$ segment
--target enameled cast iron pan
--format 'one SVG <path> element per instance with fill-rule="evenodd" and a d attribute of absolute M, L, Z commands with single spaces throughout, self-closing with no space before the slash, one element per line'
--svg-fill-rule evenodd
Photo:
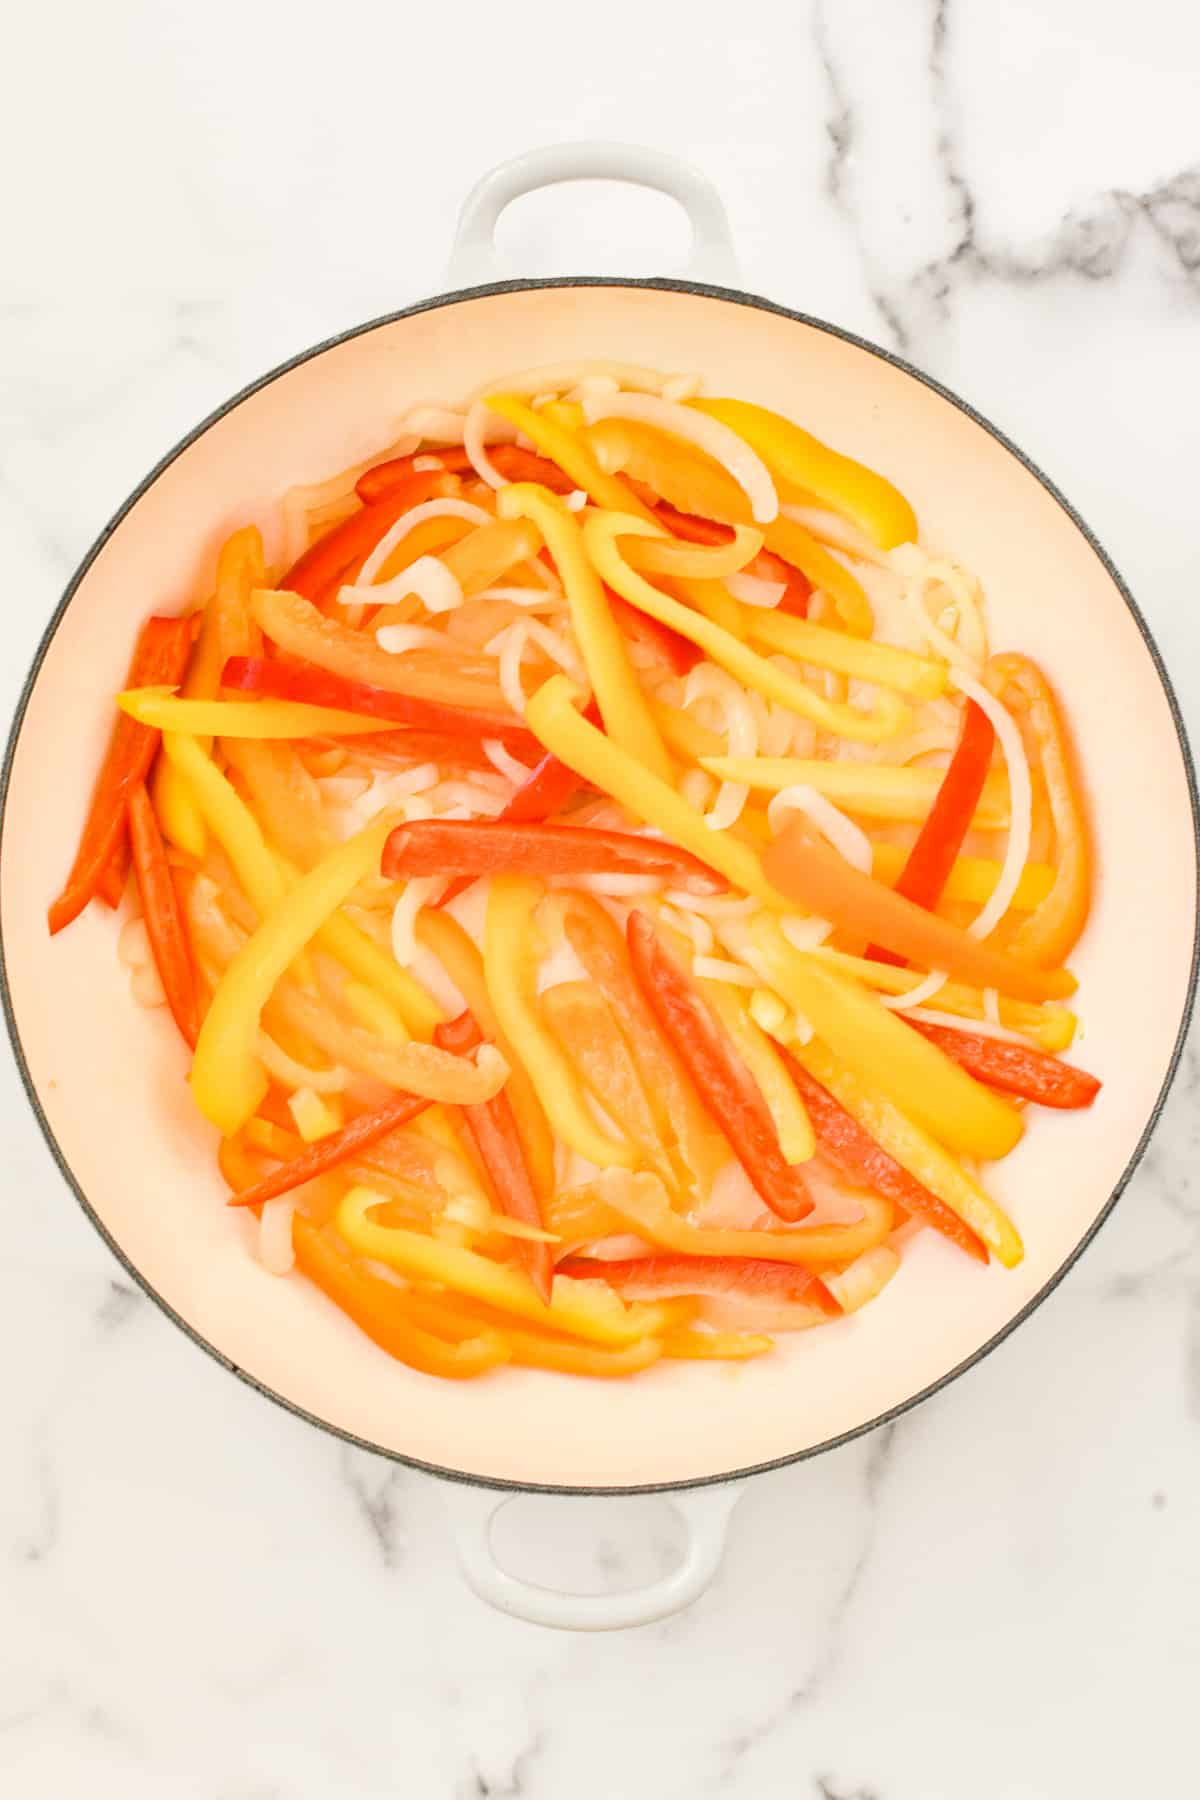
<path fill-rule="evenodd" d="M 707 182 L 670 159 L 617 146 L 588 145 L 537 152 L 486 177 L 463 209 L 454 275 L 482 280 L 499 211 L 521 192 L 568 178 L 603 177 L 642 183 L 674 195 L 693 219 L 695 280 L 488 281 L 421 302 L 310 349 L 237 395 L 174 449 L 133 494 L 87 555 L 50 622 L 22 696 L 5 759 L 0 833 L 0 941 L 7 1022 L 27 1091 L 57 1162 L 91 1220 L 142 1287 L 205 1349 L 272 1399 L 355 1443 L 464 1484 L 462 1563 L 476 1590 L 506 1609 L 553 1624 L 613 1626 L 660 1615 L 694 1596 L 714 1571 L 738 1478 L 838 1445 L 927 1396 L 999 1342 L 1051 1290 L 1104 1219 L 1143 1151 L 1171 1079 L 1192 1000 L 1198 914 L 1194 779 L 1176 702 L 1143 618 L 1092 534 L 1044 475 L 969 406 L 893 356 L 832 326 L 707 279 L 735 279 L 722 206 Z M 247 1222 L 224 1206 L 208 1131 L 188 1099 L 182 1049 L 166 1015 L 137 1009 L 114 952 L 115 921 L 95 907 L 52 944 L 44 917 L 84 810 L 134 630 L 149 611 L 175 609 L 209 580 L 219 541 L 251 517 L 268 529 L 274 502 L 293 483 L 318 481 L 387 442 L 410 404 L 455 398 L 507 369 L 594 356 L 702 373 L 709 389 L 767 402 L 895 479 L 912 500 L 926 534 L 982 576 L 995 646 L 1027 649 L 1064 689 L 1090 793 L 1098 874 L 1094 914 L 1076 955 L 1089 1065 L 1105 1082 L 1094 1109 L 1035 1123 L 1019 1149 L 988 1176 L 1028 1245 L 1016 1271 L 970 1265 L 930 1231 L 908 1248 L 902 1274 L 869 1309 L 743 1367 L 665 1362 L 630 1383 L 603 1384 L 507 1368 L 476 1384 L 439 1383 L 391 1362 L 300 1277 L 272 1278 L 247 1251 Z M 504 1488 L 572 1494 L 670 1489 L 693 1531 L 683 1567 L 649 1591 L 603 1598 L 554 1595 L 503 1575 L 489 1555 L 487 1528 Z"/>

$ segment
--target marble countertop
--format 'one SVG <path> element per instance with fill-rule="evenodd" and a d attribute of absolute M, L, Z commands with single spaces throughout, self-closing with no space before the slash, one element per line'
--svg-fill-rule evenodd
<path fill-rule="evenodd" d="M 1200 1651 L 1200 1125 L 1200 1062 L 1192 1049 L 1144 1166 L 1090 1253 L 1020 1333 L 967 1377 L 886 1431 L 749 1486 L 715 1587 L 687 1614 L 635 1633 L 571 1639 L 491 1614 L 461 1585 L 441 1486 L 325 1438 L 228 1379 L 133 1288 L 65 1191 L 3 1057 L 4 1231 L 0 1300 L 4 1449 L 0 1487 L 0 1791 L 18 1800 L 363 1800 L 522 1796 L 522 1800 L 1096 1800 L 1188 1789 Z M 1196 471 L 1200 464 L 1200 18 L 1170 0 L 1055 0 L 744 5 L 721 46 L 705 46 L 694 7 L 614 0 L 589 28 L 548 2 L 429 15 L 368 0 L 331 13 L 217 0 L 205 8 L 127 0 L 88 10 L 48 0 L 22 14 L 5 118 L 9 259 L 0 281 L 0 516 L 7 581 L 0 691 L 7 712 L 57 594 L 98 528 L 166 446 L 253 375 L 324 335 L 438 289 L 457 203 L 483 167 L 532 144 L 591 135 L 642 141 L 688 156 L 720 184 L 750 288 L 892 345 L 974 401 L 1063 485 L 1124 573 L 1159 639 L 1194 730 L 1200 719 Z M 662 272 L 684 242 L 667 202 L 597 189 L 587 209 L 562 192 L 515 207 L 501 235 L 521 271 Z M 522 1502 L 512 1511 L 516 1553 L 621 1586 L 665 1564 L 674 1540 L 663 1502 Z"/>

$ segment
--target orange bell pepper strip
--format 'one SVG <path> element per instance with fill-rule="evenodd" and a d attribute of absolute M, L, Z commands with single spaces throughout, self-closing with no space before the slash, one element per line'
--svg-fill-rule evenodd
<path fill-rule="evenodd" d="M 476 1336 L 452 1344 L 426 1330 L 411 1318 L 404 1293 L 393 1284 L 358 1267 L 329 1237 L 298 1213 L 293 1219 L 293 1242 L 298 1267 L 376 1344 L 394 1358 L 421 1372 L 452 1379 L 471 1379 L 509 1360 L 509 1351 L 501 1333 L 482 1326 Z"/>
<path fill-rule="evenodd" d="M 851 1181 L 868 1186 L 910 1214 L 920 1218 L 976 1260 L 987 1263 L 988 1250 L 975 1231 L 948 1206 L 901 1167 L 808 1071 L 785 1050 L 780 1051 L 803 1099 L 823 1155 Z"/>
<path fill-rule="evenodd" d="M 441 470 L 412 475 L 404 482 L 388 489 L 380 498 L 344 520 L 310 546 L 286 572 L 280 587 L 316 603 L 328 597 L 367 556 L 384 535 L 407 511 L 439 494 L 447 479 Z"/>
<path fill-rule="evenodd" d="M 944 971 L 959 981 L 983 988 L 992 987 L 1013 998 L 1034 1001 L 1062 998 L 1074 991 L 1077 983 L 1065 970 L 1040 970 L 985 945 L 960 928 L 917 905 L 894 890 L 855 869 L 803 821 L 794 821 L 768 846 L 763 857 L 763 871 L 774 887 L 797 905 L 856 936 L 875 941 L 925 969 Z"/>
<path fill-rule="evenodd" d="M 564 935 L 592 981 L 609 1006 L 625 1038 L 656 1122 L 658 1136 L 678 1163 L 684 1189 L 706 1185 L 728 1156 L 724 1140 L 708 1117 L 686 1067 L 662 1031 L 637 982 L 622 931 L 594 897 L 575 892 L 565 900 L 562 917 Z"/>
<path fill-rule="evenodd" d="M 194 1049 L 199 1029 L 195 978 L 187 933 L 154 809 L 143 783 L 131 791 L 127 805 L 133 865 L 152 953 L 170 1010 L 186 1043 Z"/>
<path fill-rule="evenodd" d="M 374 1111 L 362 1114 L 339 1130 L 310 1144 L 299 1154 L 251 1186 L 234 1193 L 227 1204 L 234 1207 L 255 1206 L 284 1193 L 361 1155 L 370 1147 L 425 1112 L 432 1102 L 419 1096 L 400 1094 Z"/>
<path fill-rule="evenodd" d="M 1037 665 L 1024 655 L 1006 654 L 992 658 L 985 671 L 989 686 L 1014 714 L 1036 753 L 1054 825 L 1056 874 L 1050 893 L 1013 934 L 1009 944 L 1010 953 L 1042 967 L 1055 967 L 1068 957 L 1087 921 L 1091 896 L 1089 831 L 1075 771 L 1073 750 L 1053 689 Z"/>
<path fill-rule="evenodd" d="M 728 1330 L 693 1330 L 685 1328 L 668 1334 L 663 1340 L 662 1354 L 666 1359 L 743 1361 L 765 1353 L 774 1348 L 774 1340 L 768 1335 Z M 812 1322 L 819 1323 L 822 1316 L 814 1311 Z"/>
<path fill-rule="evenodd" d="M 995 734 L 990 718 L 972 701 L 967 702 L 959 740 L 929 815 L 923 823 L 892 891 L 931 912 L 940 900 L 975 813 L 991 763 Z M 871 959 L 901 964 L 905 959 L 894 951 L 873 944 L 863 953 Z"/>
<path fill-rule="evenodd" d="M 915 1020 L 911 1021 L 922 1034 L 982 1082 L 1019 1097 L 1055 1109 L 1071 1110 L 1090 1107 L 1100 1090 L 1101 1082 L 1085 1071 L 1031 1047 L 953 1027 L 944 1027 Z"/>
<path fill-rule="evenodd" d="M 63 891 L 47 911 L 51 936 L 72 922 L 111 878 L 107 873 L 115 861 L 118 872 L 123 866 L 129 795 L 145 781 L 159 744 L 160 733 L 123 715 L 118 716 L 95 787 L 76 856 Z M 152 617 L 141 628 L 126 680 L 126 686 L 177 685 L 183 677 L 192 640 L 193 619 Z"/>
<path fill-rule="evenodd" d="M 433 875 L 466 875 L 474 879 L 495 874 L 529 874 L 543 877 L 617 873 L 653 876 L 669 887 L 707 896 L 726 891 L 725 880 L 687 852 L 658 840 L 629 833 L 549 823 L 520 823 L 486 820 L 420 820 L 401 823 L 389 835 L 383 850 L 382 873 L 391 880 Z"/>
<path fill-rule="evenodd" d="M 543 1228 L 541 1209 L 511 1106 L 503 1089 L 487 1102 L 462 1107 L 464 1121 L 505 1215 L 534 1227 Z M 553 1266 L 549 1243 L 517 1239 L 516 1251 L 542 1301 L 550 1302 Z M 469 1009 L 454 1019 L 435 1028 L 434 1043 L 455 1054 L 465 1056 L 483 1042 L 483 1034 Z"/>
<path fill-rule="evenodd" d="M 677 964 L 645 914 L 634 909 L 627 922 L 627 940 L 634 972 L 649 1006 L 687 1068 L 710 1114 L 716 1119 L 764 1204 L 787 1221 L 802 1219 L 813 1207 L 804 1179 L 784 1158 L 770 1111 L 760 1089 L 698 990 Z"/>
<path fill-rule="evenodd" d="M 657 1337 L 645 1337 L 621 1348 L 604 1348 L 531 1327 L 518 1326 L 511 1318 L 459 1296 L 451 1300 L 440 1294 L 436 1300 L 413 1293 L 406 1302 L 413 1317 L 427 1329 L 456 1343 L 477 1333 L 481 1323 L 501 1331 L 513 1364 L 596 1378 L 614 1378 L 632 1375 L 656 1362 L 664 1352 L 664 1340 Z"/>

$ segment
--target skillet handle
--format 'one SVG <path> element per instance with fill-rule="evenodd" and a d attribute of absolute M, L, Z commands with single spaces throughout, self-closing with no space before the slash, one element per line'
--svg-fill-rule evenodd
<path fill-rule="evenodd" d="M 465 200 L 460 214 L 448 271 L 449 282 L 456 288 L 486 283 L 500 278 L 494 242 L 495 227 L 502 211 L 514 200 L 537 189 L 569 181 L 605 179 L 651 188 L 674 198 L 687 214 L 692 228 L 692 245 L 683 273 L 690 278 L 735 287 L 739 276 L 727 215 L 717 189 L 704 175 L 676 157 L 649 148 L 599 140 L 549 146 L 520 155 L 496 167 L 481 179 Z"/>
<path fill-rule="evenodd" d="M 520 1497 L 467 1486 L 454 1489 L 457 1555 L 463 1575 L 475 1594 L 495 1609 L 534 1624 L 564 1630 L 603 1631 L 639 1626 L 662 1619 L 692 1604 L 711 1583 L 723 1557 L 729 1520 L 744 1490 L 744 1482 L 731 1481 L 702 1488 L 665 1494 L 687 1528 L 688 1544 L 681 1564 L 669 1574 L 645 1588 L 605 1595 L 573 1594 L 537 1585 L 510 1574 L 497 1563 L 491 1547 L 491 1532 L 497 1513 Z"/>

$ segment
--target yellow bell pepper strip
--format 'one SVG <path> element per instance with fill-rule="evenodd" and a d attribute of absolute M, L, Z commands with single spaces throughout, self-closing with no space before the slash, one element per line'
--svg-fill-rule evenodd
<path fill-rule="evenodd" d="M 762 913 L 751 923 L 751 932 L 774 988 L 807 1022 L 847 1068 L 875 1086 L 952 1151 L 989 1160 L 1005 1156 L 1024 1133 L 1020 1114 L 1007 1102 L 973 1080 L 965 1071 L 879 1002 L 871 991 L 833 972 L 810 954 L 797 951 L 787 942 L 775 918 Z"/>
<path fill-rule="evenodd" d="M 667 1359 L 740 1361 L 749 1359 L 771 1350 L 775 1342 L 770 1336 L 733 1331 L 691 1330 L 686 1328 L 670 1334 L 662 1340 L 662 1355 Z"/>
<path fill-rule="evenodd" d="M 644 422 L 609 417 L 589 426 L 581 435 L 602 468 L 611 475 L 622 473 L 651 489 L 678 512 L 697 515 L 731 525 L 750 522 L 750 503 L 741 487 L 723 466 L 693 445 Z"/>
<path fill-rule="evenodd" d="M 598 994 L 602 995 L 624 1037 L 654 1117 L 659 1141 L 666 1146 L 674 1176 L 667 1186 L 686 1197 L 697 1189 L 705 1193 L 717 1171 L 729 1160 L 726 1142 L 705 1112 L 699 1096 L 680 1059 L 663 1034 L 635 979 L 623 932 L 595 897 L 574 891 L 560 902 L 563 933 Z"/>
<path fill-rule="evenodd" d="M 544 1369 L 566 1374 L 602 1379 L 622 1378 L 639 1373 L 668 1353 L 663 1346 L 671 1341 L 648 1336 L 619 1349 L 604 1349 L 506 1325 L 503 1334 L 513 1365 Z"/>
<path fill-rule="evenodd" d="M 757 1258 L 819 1270 L 842 1266 L 882 1241 L 894 1227 L 894 1208 L 887 1198 L 867 1191 L 855 1192 L 853 1198 L 863 1211 L 862 1219 L 848 1224 L 794 1225 L 785 1230 L 745 1230 L 693 1226 L 672 1209 L 660 1182 L 650 1174 L 639 1174 L 618 1181 L 613 1179 L 557 1195 L 548 1209 L 547 1223 L 568 1246 L 631 1230 L 658 1248 L 688 1256 Z"/>
<path fill-rule="evenodd" d="M 920 823 L 927 817 L 944 777 L 945 770 L 852 761 L 828 761 L 783 757 L 736 757 L 703 755 L 697 758 L 701 767 L 721 780 L 741 782 L 763 792 L 777 792 L 796 784 L 811 786 L 839 807 L 859 817 L 883 822 Z M 973 830 L 1002 830 L 1010 820 L 1007 778 L 996 770 L 987 778 L 973 821 Z"/>
<path fill-rule="evenodd" d="M 395 1007 L 408 1030 L 417 1040 L 428 1041 L 441 1017 L 440 1010 L 418 980 L 342 911 L 336 911 L 322 924 L 315 936 L 315 945 L 331 954 L 353 976 L 377 991 Z"/>
<path fill-rule="evenodd" d="M 702 815 L 686 803 L 670 784 L 653 775 L 638 761 L 584 719 L 574 703 L 578 692 L 565 676 L 555 675 L 542 685 L 528 701 L 525 721 L 544 747 L 602 792 L 609 794 L 632 814 L 662 831 L 670 841 L 687 849 L 727 878 L 733 886 L 776 904 L 786 904 L 764 878 L 757 855 L 728 832 L 710 831 Z"/>
<path fill-rule="evenodd" d="M 1014 1267 L 1023 1259 L 1023 1245 L 1014 1225 L 1001 1208 L 941 1144 L 888 1098 L 878 1086 L 853 1071 L 841 1056 L 817 1040 L 794 1048 L 793 1054 L 813 1078 L 857 1121 L 885 1153 L 955 1212 L 971 1228 L 1005 1267 Z"/>
<path fill-rule="evenodd" d="M 943 900 L 982 907 L 990 897 L 1002 870 L 999 861 L 989 858 L 959 856 L 952 865 L 943 890 Z M 1047 863 L 1029 862 L 1024 868 L 1010 904 L 1012 911 L 1032 912 L 1051 891 L 1055 877 L 1055 870 Z M 876 843 L 873 847 L 872 873 L 878 879 L 894 885 L 905 863 L 907 852 L 899 845 Z"/>
<path fill-rule="evenodd" d="M 785 1065 L 769 1038 L 749 1015 L 743 991 L 717 980 L 699 979 L 696 984 L 735 1045 L 765 1101 L 776 1129 L 783 1158 L 790 1166 L 806 1162 L 814 1155 L 816 1146 L 814 1133 L 806 1108 Z"/>
<path fill-rule="evenodd" d="M 576 433 L 542 411 L 536 410 L 515 395 L 490 393 L 485 400 L 490 411 L 507 420 L 532 440 L 539 451 L 562 469 L 570 478 L 574 487 L 583 489 L 594 505 L 647 518 L 653 515 L 641 503 L 627 483 L 604 469 L 584 436 Z"/>
<path fill-rule="evenodd" d="M 1014 998 L 1035 1001 L 1067 997 L 1077 983 L 1066 971 L 1036 969 L 992 948 L 958 927 L 853 867 L 802 820 L 788 823 L 764 853 L 762 865 L 769 881 L 794 904 L 871 943 L 877 943 L 926 970 L 939 969 L 968 984 L 994 988 Z"/>
<path fill-rule="evenodd" d="M 1067 1049 L 1073 1040 L 1077 1021 L 1073 1013 L 1061 1006 L 1037 1006 L 1000 996 L 999 1001 L 1000 1023 L 1035 1040 L 1043 1049 L 1053 1053 Z M 925 979 L 921 972 L 867 960 L 822 945 L 810 953 L 828 967 L 880 992 L 895 995 L 905 994 Z M 936 1010 L 976 1021 L 984 1017 L 982 995 L 979 989 L 948 982 L 936 994 Z"/>
<path fill-rule="evenodd" d="M 605 997 L 590 981 L 571 981 L 554 985 L 540 995 L 540 1009 L 563 1051 L 578 1067 L 584 1083 L 610 1118 L 616 1119 L 639 1153 L 639 1160 L 660 1176 L 669 1189 L 679 1188 L 677 1173 L 659 1135 L 657 1123 L 631 1051 Z"/>
<path fill-rule="evenodd" d="M 335 617 L 323 615 L 310 601 L 285 591 L 259 589 L 253 597 L 253 612 L 267 637 L 283 651 L 348 680 L 448 706 L 481 710 L 512 718 L 497 681 L 458 673 L 448 658 L 422 658 L 416 653 L 398 657 L 383 650 L 371 635 L 351 629 Z"/>
<path fill-rule="evenodd" d="M 522 1145 L 539 1200 L 544 1203 L 555 1187 L 554 1137 L 531 1078 L 503 1033 L 488 992 L 483 959 L 473 940 L 454 917 L 440 910 L 425 908 L 418 913 L 414 929 L 418 941 L 437 958 L 464 1002 L 476 1018 L 485 1037 L 497 1045 L 510 1069 L 505 1091 L 515 1117 Z"/>
<path fill-rule="evenodd" d="M 283 899 L 286 884 L 264 839 L 259 823 L 215 763 L 193 738 L 168 731 L 163 740 L 163 752 L 184 781 L 206 825 L 225 852 L 246 895 L 261 918 L 266 918 Z"/>
<path fill-rule="evenodd" d="M 425 1329 L 411 1318 L 405 1294 L 390 1282 L 357 1267 L 327 1235 L 298 1214 L 293 1217 L 293 1241 L 298 1267 L 376 1344 L 394 1358 L 424 1373 L 454 1379 L 471 1379 L 509 1360 L 509 1350 L 501 1332 L 481 1326 L 477 1336 L 451 1344 Z"/>
<path fill-rule="evenodd" d="M 332 847 L 333 839 L 325 820 L 319 785 L 290 744 L 230 737 L 223 740 L 222 748 L 227 764 L 244 789 L 271 842 L 302 870 L 312 867 Z"/>
<path fill-rule="evenodd" d="M 774 610 L 744 606 L 739 610 L 742 634 L 761 645 L 800 661 L 893 689 L 919 700 L 934 699 L 946 690 L 948 667 L 939 661 L 869 639 L 862 639 Z"/>
<path fill-rule="evenodd" d="M 293 1092 L 286 1102 L 301 1139 L 308 1145 L 334 1135 L 344 1122 L 344 1112 L 336 1095 L 331 1101 L 324 1100 L 312 1089 L 304 1088 Z"/>
<path fill-rule="evenodd" d="M 709 545 L 668 540 L 647 539 L 630 548 L 628 560 L 640 573 L 679 578 L 718 581 L 745 569 L 763 548 L 762 531 L 745 525 L 730 527 L 732 535 L 727 541 Z"/>
<path fill-rule="evenodd" d="M 719 756 L 723 753 L 724 739 L 702 726 L 685 710 L 655 698 L 652 708 L 661 732 L 670 749 L 682 760 L 699 762 L 705 756 Z"/>
<path fill-rule="evenodd" d="M 264 699 L 259 701 L 195 700 L 177 697 L 164 687 L 127 690 L 117 696 L 116 703 L 129 717 L 154 728 L 195 738 L 228 737 L 262 740 L 295 739 L 316 736 L 368 735 L 380 731 L 378 718 L 285 700 Z"/>
<path fill-rule="evenodd" d="M 836 451 L 790 421 L 764 407 L 732 398 L 690 400 L 690 406 L 732 428 L 763 460 L 776 480 L 806 490 L 823 504 L 853 520 L 884 550 L 916 539 L 918 531 L 916 516 L 904 496 L 888 481 L 869 468 Z"/>
<path fill-rule="evenodd" d="M 416 1280 L 435 1283 L 532 1324 L 605 1345 L 625 1346 L 665 1329 L 672 1315 L 658 1305 L 625 1306 L 600 1282 L 577 1282 L 556 1275 L 549 1304 L 539 1298 L 525 1272 L 493 1261 L 473 1251 L 403 1229 L 393 1229 L 372 1220 L 368 1215 L 385 1200 L 368 1188 L 352 1189 L 343 1199 L 335 1219 L 340 1235 L 360 1254 L 383 1263 Z"/>
<path fill-rule="evenodd" d="M 598 577 L 585 554 L 583 535 L 577 522 L 561 500 L 544 489 L 516 483 L 498 492 L 497 505 L 502 518 L 522 517 L 532 520 L 537 526 L 556 565 L 565 589 L 571 623 L 608 736 L 636 757 L 663 780 L 673 780 L 673 768 L 628 657 L 627 647 Z"/>
<path fill-rule="evenodd" d="M 813 589 L 818 589 L 830 598 L 846 630 L 858 638 L 869 638 L 873 628 L 873 613 L 869 598 L 856 577 L 809 532 L 794 520 L 781 516 L 767 528 L 765 536 L 768 549 L 802 574 Z"/>
<path fill-rule="evenodd" d="M 1016 931 L 1009 943 L 1010 952 L 1043 967 L 1059 965 L 1074 947 L 1086 923 L 1090 905 L 1090 847 L 1085 811 L 1079 794 L 1068 735 L 1052 689 L 1042 672 L 1029 658 L 1013 653 L 992 658 L 985 671 L 989 686 L 1013 712 L 1036 748 L 1055 830 L 1055 881 L 1050 893 Z"/>
<path fill-rule="evenodd" d="M 804 683 L 748 648 L 741 638 L 652 586 L 627 564 L 616 542 L 619 537 L 661 536 L 661 529 L 627 515 L 596 513 L 586 519 L 583 530 L 588 555 L 601 578 L 623 598 L 699 646 L 716 663 L 769 700 L 777 700 L 821 728 L 857 741 L 877 743 L 898 733 L 911 717 L 909 706 L 891 691 L 881 688 L 872 714 L 822 698 Z"/>
<path fill-rule="evenodd" d="M 504 1036 L 527 1071 L 548 1119 L 562 1142 L 601 1167 L 632 1167 L 636 1159 L 632 1146 L 609 1135 L 594 1120 L 575 1069 L 544 1022 L 537 1007 L 534 910 L 544 894 L 540 883 L 516 876 L 498 876 L 490 882 L 485 932 L 484 963 L 489 999 Z"/>

